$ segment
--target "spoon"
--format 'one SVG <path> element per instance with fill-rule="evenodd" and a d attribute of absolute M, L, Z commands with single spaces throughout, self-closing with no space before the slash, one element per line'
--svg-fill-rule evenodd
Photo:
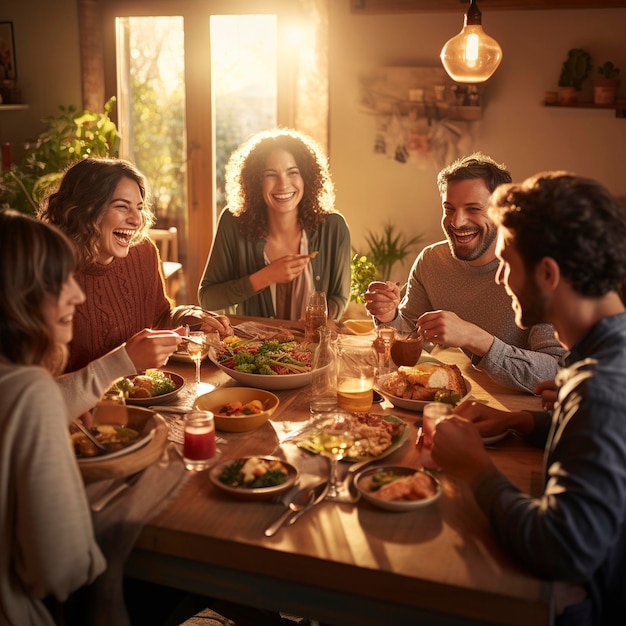
<path fill-rule="evenodd" d="M 292 501 L 288 503 L 288 508 L 280 517 L 265 530 L 264 534 L 268 537 L 273 536 L 288 519 L 293 514 L 298 512 L 314 501 L 315 497 L 315 489 L 308 489 L 302 491 L 297 494 Z"/>
<path fill-rule="evenodd" d="M 94 444 L 99 450 L 104 451 L 106 450 L 106 446 L 99 441 L 78 419 L 72 421 L 74 426 L 78 428 L 87 438 L 90 442 Z"/>

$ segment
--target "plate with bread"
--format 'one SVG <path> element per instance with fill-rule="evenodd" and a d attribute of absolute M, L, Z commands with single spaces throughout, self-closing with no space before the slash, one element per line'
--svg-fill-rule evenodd
<path fill-rule="evenodd" d="M 404 366 L 398 368 L 395 372 L 379 377 L 377 384 L 378 391 L 390 401 L 395 407 L 413 411 L 421 412 L 427 403 L 435 401 L 448 402 L 455 405 L 467 399 L 471 393 L 471 384 L 462 374 L 458 366 L 445 364 L 430 356 L 422 356 L 416 365 L 408 367 Z"/>

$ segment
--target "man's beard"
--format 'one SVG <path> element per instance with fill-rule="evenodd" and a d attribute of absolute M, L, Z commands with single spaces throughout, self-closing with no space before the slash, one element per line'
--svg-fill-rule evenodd
<path fill-rule="evenodd" d="M 449 225 L 446 229 L 446 237 L 453 257 L 462 261 L 473 261 L 478 259 L 485 254 L 497 237 L 497 230 L 495 226 L 491 227 L 485 231 L 479 231 L 478 240 L 473 249 L 466 249 L 462 246 L 458 245 L 454 236 L 454 231 Z"/>
<path fill-rule="evenodd" d="M 534 278 L 526 280 L 520 293 L 515 298 L 517 301 L 517 307 L 515 308 L 517 325 L 522 328 L 528 328 L 535 325 L 546 322 L 547 298 L 541 293 Z"/>

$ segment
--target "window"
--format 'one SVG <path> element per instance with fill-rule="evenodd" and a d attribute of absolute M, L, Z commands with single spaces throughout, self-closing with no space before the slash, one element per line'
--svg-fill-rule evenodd
<path fill-rule="evenodd" d="M 177 226 L 179 233 L 179 254 L 186 270 L 187 302 L 196 302 L 196 292 L 213 237 L 215 220 L 224 206 L 223 167 L 232 150 L 252 133 L 279 125 L 295 127 L 313 135 L 326 146 L 327 83 L 326 79 L 326 50 L 314 33 L 320 30 L 319 20 L 302 19 L 301 8 L 306 5 L 306 11 L 326 0 L 274 0 L 270 2 L 243 0 L 181 0 L 175 1 L 103 0 L 105 80 L 107 98 L 114 93 L 118 99 L 118 124 L 123 138 L 121 157 L 131 159 L 146 175 L 153 191 L 159 228 Z"/>

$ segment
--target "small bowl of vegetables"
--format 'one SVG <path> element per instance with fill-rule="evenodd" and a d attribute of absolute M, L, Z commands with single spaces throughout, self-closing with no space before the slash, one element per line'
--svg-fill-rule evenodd
<path fill-rule="evenodd" d="M 269 500 L 287 491 L 294 486 L 298 478 L 298 470 L 292 465 L 277 457 L 267 456 L 247 456 L 237 459 L 225 461 L 213 466 L 209 473 L 209 479 L 217 488 L 240 500 Z"/>
<path fill-rule="evenodd" d="M 195 404 L 199 409 L 211 411 L 214 415 L 215 426 L 219 430 L 230 432 L 247 432 L 258 428 L 268 421 L 280 403 L 279 398 L 274 394 L 265 390 L 248 387 L 225 387 L 199 396 L 196 400 Z"/>

